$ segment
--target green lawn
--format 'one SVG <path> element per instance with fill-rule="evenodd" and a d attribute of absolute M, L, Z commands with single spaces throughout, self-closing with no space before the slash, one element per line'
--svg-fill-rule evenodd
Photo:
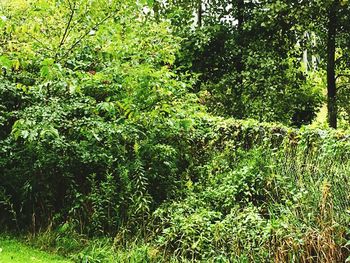
<path fill-rule="evenodd" d="M 53 262 L 62 263 L 67 263 L 72 262 L 56 255 L 50 254 L 30 247 L 14 239 L 7 237 L 0 237 L 0 263 L 7 263 L 11 262 L 18 263 L 34 263 L 38 262 L 49 263 Z"/>

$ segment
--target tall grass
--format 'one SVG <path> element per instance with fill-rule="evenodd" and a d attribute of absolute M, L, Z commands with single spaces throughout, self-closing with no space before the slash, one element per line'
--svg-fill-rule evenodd
<path fill-rule="evenodd" d="M 345 246 L 349 224 L 350 190 L 349 176 L 350 170 L 350 160 L 346 158 L 332 158 L 321 148 L 305 151 L 301 147 L 273 149 L 260 147 L 244 151 L 236 150 L 235 154 L 229 151 L 219 152 L 206 167 L 206 176 L 196 183 L 186 198 L 167 203 L 154 213 L 157 223 L 155 239 L 161 247 L 176 257 L 183 257 L 193 261 L 201 261 L 224 260 L 224 262 L 343 262 L 349 255 L 348 250 Z"/>

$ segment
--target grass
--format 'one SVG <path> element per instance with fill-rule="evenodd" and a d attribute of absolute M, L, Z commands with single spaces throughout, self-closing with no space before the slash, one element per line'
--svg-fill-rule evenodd
<path fill-rule="evenodd" d="M 18 240 L 8 237 L 4 236 L 0 236 L 0 263 L 35 263 L 39 262 L 48 263 L 70 263 L 71 261 L 65 259 L 59 256 L 47 253 L 33 248 L 29 246 Z"/>

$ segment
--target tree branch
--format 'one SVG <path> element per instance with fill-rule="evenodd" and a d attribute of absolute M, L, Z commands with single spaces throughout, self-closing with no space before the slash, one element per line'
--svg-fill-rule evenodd
<path fill-rule="evenodd" d="M 35 37 L 35 36 L 28 32 L 25 33 L 27 34 L 32 38 L 38 43 L 43 47 L 41 48 L 43 48 L 51 52 L 55 51 L 54 50 L 48 47 L 41 41 Z"/>
<path fill-rule="evenodd" d="M 88 8 L 86 6 L 85 12 L 81 15 L 79 16 L 82 16 L 78 19 L 74 21 L 74 23 L 69 29 L 67 34 L 68 34 L 78 25 L 82 22 L 85 17 L 86 19 L 86 17 L 89 12 Z"/>
<path fill-rule="evenodd" d="M 56 57 L 58 56 L 58 51 L 62 46 L 63 45 L 65 40 L 68 35 L 69 29 L 73 18 L 75 13 L 76 2 L 73 3 L 73 6 L 69 0 L 68 0 L 69 6 L 71 11 L 68 22 L 63 35 L 59 44 L 56 50 L 55 58 Z"/>
<path fill-rule="evenodd" d="M 100 25 L 102 24 L 114 15 L 117 11 L 117 10 L 112 13 L 108 15 L 100 21 L 93 26 L 91 27 L 82 34 L 72 45 L 64 54 L 62 57 L 63 58 L 67 56 L 86 36 L 88 36 L 92 29 L 93 30 L 97 30 Z"/>

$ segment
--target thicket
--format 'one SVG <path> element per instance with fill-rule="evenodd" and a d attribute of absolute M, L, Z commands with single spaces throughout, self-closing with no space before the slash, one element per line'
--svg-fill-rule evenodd
<path fill-rule="evenodd" d="M 196 261 L 211 262 L 288 262 L 298 260 L 302 262 L 340 262 L 348 256 L 350 190 L 349 173 L 350 138 L 347 133 L 313 128 L 293 129 L 280 124 L 218 117 L 206 113 L 206 97 L 194 90 L 203 77 L 180 67 L 181 59 L 192 58 L 182 53 L 184 42 L 170 21 L 158 21 L 142 9 L 146 3 L 126 1 L 29 1 L 18 0 L 1 3 L 0 32 L 0 68 L 0 223 L 6 230 L 31 231 L 35 245 L 72 255 L 78 261 L 99 262 Z M 292 96 L 283 97 L 282 107 L 272 105 L 262 119 L 277 119 L 290 125 L 296 109 L 309 105 L 307 122 L 311 120 L 320 97 L 301 84 L 294 95 L 292 81 L 300 69 L 292 69 L 285 91 Z M 264 94 L 275 100 L 280 98 L 279 88 Z M 263 109 L 250 104 L 246 107 L 259 111 Z M 290 101 L 291 110 L 282 114 Z M 240 117 L 252 116 L 253 110 L 248 114 Z M 226 93 L 220 93 L 223 100 Z M 215 104 L 212 99 L 209 108 Z"/>
<path fill-rule="evenodd" d="M 183 172 L 180 180 L 175 187 L 176 194 L 168 199 L 154 206 L 154 201 L 149 203 L 149 207 L 143 216 L 129 218 L 114 237 L 113 245 L 102 241 L 99 248 L 94 245 L 84 250 L 80 240 L 72 245 L 69 241 L 73 234 L 78 241 L 83 238 L 76 232 L 80 222 L 71 219 L 59 228 L 58 236 L 44 236 L 44 245 L 61 246 L 63 251 L 68 248 L 81 250 L 79 257 L 103 258 L 104 252 L 113 247 L 119 254 L 107 253 L 114 261 L 123 253 L 119 252 L 124 248 L 131 249 L 132 253 L 123 255 L 151 261 L 191 261 L 196 260 L 226 262 L 289 262 L 297 259 L 303 262 L 342 262 L 348 255 L 346 244 L 348 237 L 349 213 L 348 177 L 349 165 L 348 157 L 350 144 L 347 135 L 308 129 L 300 133 L 277 125 L 262 125 L 255 122 L 239 122 L 232 120 L 202 120 L 202 125 L 193 127 L 192 134 L 198 134 L 191 139 L 186 152 L 192 156 Z M 94 199 L 95 206 L 93 214 L 98 215 L 99 211 L 104 211 L 96 223 L 101 227 L 105 221 L 100 219 L 109 217 L 113 220 L 113 215 L 108 215 L 104 201 L 108 198 Z M 153 186 L 149 185 L 140 196 L 150 196 L 154 199 Z M 116 186 L 102 183 L 99 191 L 106 191 Z M 133 247 L 132 242 L 145 242 L 147 245 Z M 175 161 L 167 159 L 170 163 Z M 101 210 L 95 208 L 101 206 Z"/>
<path fill-rule="evenodd" d="M 89 145 L 89 155 L 69 154 L 69 150 L 79 150 L 76 140 L 66 142 L 64 148 L 57 143 L 49 144 L 46 137 L 26 145 L 14 139 L 7 148 L 13 157 L 2 155 L 2 160 L 18 162 L 5 164 L 2 209 L 8 213 L 2 215 L 3 223 L 23 229 L 28 226 L 34 233 L 49 229 L 36 244 L 55 247 L 64 254 L 79 251 L 78 258 L 91 257 L 91 262 L 110 256 L 111 263 L 117 256 L 107 252 L 113 246 L 102 242 L 99 249 L 96 244 L 84 250 L 84 236 L 108 236 L 114 239 L 114 249 L 130 248 L 130 242 L 145 242 L 144 247 L 136 247 L 133 256 L 156 261 L 163 260 L 212 260 L 237 262 L 290 261 L 296 258 L 306 262 L 312 259 L 320 262 L 345 260 L 347 254 L 346 241 L 348 235 L 350 198 L 348 192 L 350 182 L 348 178 L 350 141 L 346 134 L 329 131 L 309 129 L 299 131 L 274 124 L 260 124 L 255 121 L 227 120 L 200 115 L 194 118 L 191 126 L 157 126 L 152 128 L 153 137 L 146 139 L 142 137 L 133 141 L 117 140 L 106 140 L 99 146 L 97 138 L 101 133 L 84 140 L 83 145 Z M 133 133 L 132 126 L 126 126 L 128 138 Z M 24 150 L 29 160 L 23 158 Z M 27 189 L 22 192 L 15 189 Z M 114 146 L 109 148 L 107 142 Z"/>

